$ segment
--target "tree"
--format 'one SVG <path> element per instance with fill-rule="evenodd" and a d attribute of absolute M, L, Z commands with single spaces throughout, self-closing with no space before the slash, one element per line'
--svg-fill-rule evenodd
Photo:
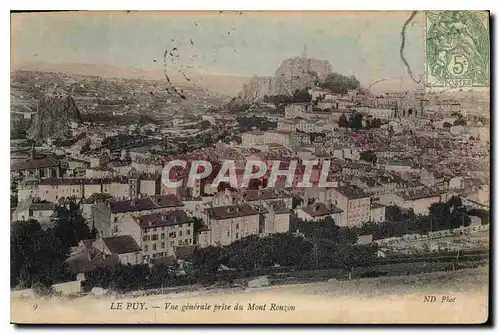
<path fill-rule="evenodd" d="M 453 196 L 448 200 L 447 204 L 453 207 L 462 207 L 462 201 L 460 197 L 458 196 Z"/>
<path fill-rule="evenodd" d="M 467 121 L 463 119 L 458 119 L 453 122 L 453 126 L 465 126 L 467 125 Z"/>
<path fill-rule="evenodd" d="M 360 153 L 360 159 L 371 163 L 374 164 L 377 162 L 377 157 L 375 153 L 373 151 L 369 150 L 368 151 L 364 151 Z"/>
<path fill-rule="evenodd" d="M 299 196 L 293 196 L 292 199 L 292 209 L 294 209 L 298 206 L 303 204 L 304 200 Z"/>
<path fill-rule="evenodd" d="M 263 99 L 265 103 L 273 103 L 277 107 L 281 105 L 291 103 L 292 101 L 291 97 L 290 96 L 281 94 L 282 95 L 269 95 L 271 96 L 265 95 Z"/>
<path fill-rule="evenodd" d="M 357 113 L 357 112 L 353 114 L 352 114 L 349 119 L 349 127 L 353 129 L 360 129 L 363 127 L 362 122 L 363 117 L 361 113 Z"/>
<path fill-rule="evenodd" d="M 378 118 L 374 118 L 371 123 L 371 128 L 380 128 L 382 124 L 382 121 Z"/>
<path fill-rule="evenodd" d="M 55 211 L 55 218 L 54 232 L 57 237 L 61 240 L 65 247 L 76 246 L 80 240 L 95 238 L 82 215 L 78 205 L 75 202 L 71 201 L 66 205 L 57 205 Z"/>
<path fill-rule="evenodd" d="M 469 216 L 473 216 L 481 218 L 481 221 L 482 225 L 488 225 L 490 222 L 490 213 L 487 211 L 482 210 L 478 209 L 472 209 L 467 212 L 467 213 Z"/>
<path fill-rule="evenodd" d="M 310 102 L 312 98 L 313 97 L 309 94 L 308 89 L 302 89 L 300 90 L 298 89 L 293 92 L 292 101 L 293 102 Z"/>
<path fill-rule="evenodd" d="M 196 235 L 201 228 L 205 225 L 202 219 L 201 219 L 197 217 L 193 217 L 193 235 Z"/>
<path fill-rule="evenodd" d="M 360 83 L 354 75 L 349 77 L 336 73 L 332 73 L 327 75 L 327 77 L 323 81 L 318 84 L 322 88 L 328 89 L 334 93 L 346 94 L 350 90 L 356 89 L 360 87 Z"/>
<path fill-rule="evenodd" d="M 11 286 L 15 288 L 18 284 L 24 287 L 29 287 L 34 283 L 38 282 L 46 286 L 50 286 L 55 282 L 66 279 L 68 276 L 65 271 L 64 262 L 69 253 L 69 248 L 64 246 L 60 239 L 56 237 L 52 229 L 45 231 L 42 230 L 40 224 L 35 220 L 19 221 L 12 223 L 11 234 Z"/>
<path fill-rule="evenodd" d="M 349 127 L 349 123 L 345 115 L 341 115 L 338 122 L 339 127 L 347 128 Z"/>
<path fill-rule="evenodd" d="M 14 208 L 17 207 L 18 201 L 18 194 L 17 196 L 18 188 L 18 181 L 14 179 L 11 180 L 10 193 L 10 208 Z"/>

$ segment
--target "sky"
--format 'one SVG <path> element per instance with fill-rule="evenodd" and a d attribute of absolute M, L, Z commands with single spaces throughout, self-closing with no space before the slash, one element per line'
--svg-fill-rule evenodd
<path fill-rule="evenodd" d="M 145 70 L 163 70 L 163 51 L 176 49 L 168 60 L 168 67 L 179 67 L 207 73 L 228 74 L 242 76 L 271 76 L 284 58 L 302 56 L 306 44 L 307 57 L 330 61 L 333 71 L 347 75 L 356 75 L 365 86 L 381 79 L 404 88 L 414 86 L 399 55 L 402 27 L 411 12 L 221 12 L 68 12 L 63 13 L 41 13 L 13 14 L 11 21 L 11 58 L 13 66 L 20 68 L 25 64 L 39 62 L 62 64 L 89 64 L 108 65 Z M 418 77 L 424 72 L 424 13 L 419 13 L 406 30 L 405 56 Z"/>

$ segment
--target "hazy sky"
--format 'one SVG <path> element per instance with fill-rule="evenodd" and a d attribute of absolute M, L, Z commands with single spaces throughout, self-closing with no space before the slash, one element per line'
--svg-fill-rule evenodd
<path fill-rule="evenodd" d="M 354 74 L 366 85 L 378 79 L 388 79 L 406 86 L 412 83 L 400 58 L 401 28 L 411 12 L 290 12 L 272 13 L 256 12 L 252 13 L 206 12 L 181 13 L 149 12 L 137 13 L 103 12 L 83 13 L 14 14 L 12 18 L 12 59 L 16 66 L 23 63 L 43 62 L 60 63 L 88 63 L 153 70 L 161 70 L 164 50 L 177 48 L 175 62 L 169 61 L 169 66 L 181 66 L 207 72 L 243 75 L 272 75 L 283 59 L 301 55 L 306 44 L 308 57 L 330 61 L 334 71 L 349 75 Z M 421 12 L 407 28 L 405 56 L 418 76 L 424 72 L 424 16 Z"/>

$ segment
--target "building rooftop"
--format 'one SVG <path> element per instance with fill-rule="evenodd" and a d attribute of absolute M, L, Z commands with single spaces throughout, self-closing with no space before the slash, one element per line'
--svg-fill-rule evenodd
<path fill-rule="evenodd" d="M 193 221 L 187 214 L 184 210 L 174 210 L 169 212 L 161 213 L 156 213 L 139 216 L 135 218 L 141 228 L 142 229 L 153 228 L 157 227 L 170 226 L 182 224 L 189 223 Z"/>
<path fill-rule="evenodd" d="M 55 210 L 56 205 L 53 203 L 32 203 L 29 208 L 30 210 L 35 211 L 51 211 Z"/>
<path fill-rule="evenodd" d="M 151 210 L 160 208 L 175 207 L 182 207 L 185 205 L 180 201 L 179 201 L 175 195 L 159 195 L 155 196 L 143 198 L 127 200 L 117 201 L 109 201 L 108 204 L 110 209 L 112 213 L 120 213 L 142 211 L 147 210 Z"/>
<path fill-rule="evenodd" d="M 86 185 L 99 184 L 118 183 L 127 184 L 129 180 L 125 177 L 116 177 L 112 178 L 63 178 L 65 179 L 59 178 L 51 178 L 40 180 L 39 184 L 42 185 L 56 186 L 57 185 Z"/>
<path fill-rule="evenodd" d="M 332 214 L 338 213 L 342 213 L 344 211 L 343 210 L 333 205 L 326 205 L 323 203 L 315 203 L 313 204 L 302 208 L 302 210 L 312 217 L 319 217 Z"/>
<path fill-rule="evenodd" d="M 208 214 L 210 218 L 217 220 L 228 219 L 248 216 L 260 214 L 259 213 L 258 209 L 251 206 L 251 205 L 245 203 L 243 204 L 233 205 L 227 206 L 215 207 L 207 209 Z"/>
<path fill-rule="evenodd" d="M 289 198 L 292 196 L 285 191 L 281 189 L 264 189 L 252 190 L 248 189 L 243 192 L 242 197 L 245 201 L 251 202 L 261 200 L 268 200 L 282 198 Z"/>
<path fill-rule="evenodd" d="M 337 190 L 337 191 L 349 199 L 355 199 L 369 197 L 371 197 L 359 188 L 352 186 L 341 186 L 335 189 Z"/>
<path fill-rule="evenodd" d="M 108 237 L 102 239 L 105 244 L 111 253 L 118 254 L 124 254 L 128 253 L 137 252 L 141 250 L 139 246 L 132 236 L 128 235 L 121 235 L 119 236 Z"/>
<path fill-rule="evenodd" d="M 282 200 L 276 200 L 266 204 L 266 207 L 273 211 L 276 214 L 285 214 L 290 213 L 291 210 L 287 207 L 285 202 Z"/>
<path fill-rule="evenodd" d="M 407 201 L 412 200 L 416 200 L 425 198 L 438 197 L 441 195 L 441 192 L 426 188 L 422 188 L 414 190 L 409 190 L 407 189 L 398 193 L 398 195 L 402 197 L 403 199 Z"/>
<path fill-rule="evenodd" d="M 29 169 L 46 168 L 59 166 L 60 162 L 60 161 L 54 158 L 48 157 L 50 158 L 37 159 L 25 161 L 11 163 L 11 171 L 17 171 Z"/>

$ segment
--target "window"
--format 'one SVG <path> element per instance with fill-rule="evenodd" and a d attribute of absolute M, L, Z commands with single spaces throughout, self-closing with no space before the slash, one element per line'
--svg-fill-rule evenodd
<path fill-rule="evenodd" d="M 161 248 L 164 249 L 165 247 L 165 243 L 163 242 L 161 242 Z"/>
<path fill-rule="evenodd" d="M 184 242 L 186 244 L 188 244 L 188 239 L 185 239 Z"/>
<path fill-rule="evenodd" d="M 143 238 L 143 241 L 148 241 L 148 237 L 146 234 Z"/>
<path fill-rule="evenodd" d="M 237 231 L 236 233 L 236 239 L 240 238 L 239 237 L 239 233 Z"/>
<path fill-rule="evenodd" d="M 191 223 L 188 223 L 187 226 L 190 227 L 191 227 Z"/>
<path fill-rule="evenodd" d="M 183 235 L 182 231 L 179 231 L 179 236 L 182 236 Z"/>
<path fill-rule="evenodd" d="M 182 240 L 179 240 L 178 243 L 178 245 L 182 245 Z"/>
<path fill-rule="evenodd" d="M 156 244 L 152 244 L 152 250 L 156 250 Z"/>
<path fill-rule="evenodd" d="M 226 232 L 228 237 L 230 235 L 230 231 L 228 230 Z"/>
<path fill-rule="evenodd" d="M 169 237 L 174 238 L 176 238 L 176 232 L 171 232 L 169 235 Z"/>
<path fill-rule="evenodd" d="M 165 233 L 161 233 L 161 239 L 165 239 Z"/>
<path fill-rule="evenodd" d="M 155 234 L 151 236 L 151 240 L 155 241 L 158 240 L 158 236 L 159 235 Z"/>
<path fill-rule="evenodd" d="M 187 235 L 190 235 L 191 234 L 191 230 L 189 228 L 186 232 Z"/>
<path fill-rule="evenodd" d="M 239 224 L 237 223 L 236 225 L 236 229 L 239 229 Z"/>

